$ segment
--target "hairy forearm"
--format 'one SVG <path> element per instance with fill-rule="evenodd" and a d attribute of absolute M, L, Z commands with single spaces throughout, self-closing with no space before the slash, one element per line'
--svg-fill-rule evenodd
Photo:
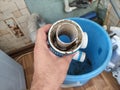
<path fill-rule="evenodd" d="M 53 85 L 53 84 L 48 82 L 43 78 L 41 78 L 35 74 L 34 74 L 32 83 L 31 88 L 31 90 L 58 90 L 59 87 L 55 85 Z"/>

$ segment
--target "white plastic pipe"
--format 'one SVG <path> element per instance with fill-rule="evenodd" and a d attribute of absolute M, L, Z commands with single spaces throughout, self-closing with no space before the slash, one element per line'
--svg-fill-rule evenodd
<path fill-rule="evenodd" d="M 68 0 L 64 0 L 65 10 L 65 12 L 70 12 L 76 9 L 78 8 L 76 7 L 70 7 L 69 5 L 69 1 Z"/>

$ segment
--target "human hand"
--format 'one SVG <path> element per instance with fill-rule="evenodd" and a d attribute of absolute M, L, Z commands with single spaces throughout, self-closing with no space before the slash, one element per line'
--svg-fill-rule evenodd
<path fill-rule="evenodd" d="M 69 65 L 72 59 L 73 55 L 63 56 L 65 57 L 59 57 L 53 54 L 49 49 L 47 43 L 47 38 L 46 34 L 51 26 L 50 24 L 44 26 L 38 30 L 37 37 L 34 50 L 34 73 L 33 80 L 31 88 L 31 90 L 56 90 L 60 87 L 64 80 L 66 76 L 68 68 L 69 68 Z"/>

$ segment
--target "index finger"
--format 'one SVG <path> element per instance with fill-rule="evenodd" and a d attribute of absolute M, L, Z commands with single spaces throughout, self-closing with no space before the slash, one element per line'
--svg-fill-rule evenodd
<path fill-rule="evenodd" d="M 47 41 L 46 43 L 47 37 L 47 35 L 46 34 L 51 26 L 51 24 L 47 24 L 49 25 L 46 25 L 40 28 L 37 32 L 36 43 L 34 44 L 41 46 L 42 46 L 46 45 L 47 47 Z"/>

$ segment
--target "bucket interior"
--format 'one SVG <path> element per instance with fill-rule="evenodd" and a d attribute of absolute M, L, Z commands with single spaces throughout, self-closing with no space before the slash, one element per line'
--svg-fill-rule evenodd
<path fill-rule="evenodd" d="M 103 65 L 106 65 L 104 64 L 107 59 L 108 61 L 107 57 L 109 56 L 110 48 L 111 50 L 110 43 L 109 39 L 106 33 L 102 27 L 95 23 L 89 20 L 82 19 L 78 20 L 76 19 L 72 19 L 75 21 L 81 26 L 82 30 L 86 32 L 88 35 L 88 45 L 86 49 L 81 51 L 87 52 L 86 53 L 87 57 L 86 57 L 85 61 L 80 63 L 79 61 L 72 60 L 72 62 L 71 63 L 67 74 L 70 75 L 83 75 L 91 72 L 99 68 Z"/>

